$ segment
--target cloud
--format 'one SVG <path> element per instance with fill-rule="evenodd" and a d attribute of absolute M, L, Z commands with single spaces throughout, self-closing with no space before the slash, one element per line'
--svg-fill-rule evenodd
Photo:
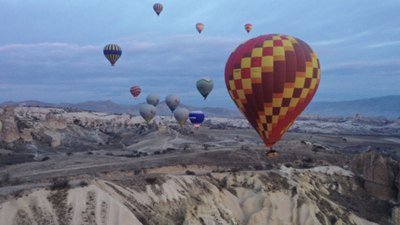
<path fill-rule="evenodd" d="M 370 31 L 366 31 L 364 32 L 358 33 L 354 35 L 347 36 L 334 38 L 333 39 L 323 40 L 311 42 L 310 43 L 311 46 L 337 46 L 338 44 L 349 43 L 354 41 L 358 41 L 359 39 L 373 34 L 374 33 Z"/>
<path fill-rule="evenodd" d="M 112 98 L 113 95 L 116 101 L 130 101 L 128 89 L 131 85 L 136 84 L 142 86 L 144 93 L 157 93 L 161 94 L 173 93 L 181 95 L 185 99 L 194 99 L 198 94 L 194 84 L 200 77 L 209 76 L 220 86 L 215 88 L 215 93 L 225 93 L 214 96 L 218 98 L 226 98 L 227 94 L 223 82 L 223 71 L 226 60 L 229 54 L 240 42 L 239 38 L 212 37 L 193 35 L 179 34 L 152 39 L 126 37 L 117 42 L 122 48 L 123 53 L 116 65 L 112 68 L 103 55 L 102 50 L 103 46 L 97 45 L 81 45 L 73 43 L 49 43 L 27 44 L 16 44 L 0 46 L 0 52 L 9 56 L 7 60 L 0 62 L 0 66 L 6 68 L 0 72 L 0 79 L 4 80 L 4 86 L 0 90 L 8 95 L 2 95 L 1 100 L 30 98 L 30 96 L 36 96 L 40 99 L 56 98 L 60 101 L 66 101 L 77 98 L 81 99 L 97 97 L 97 99 Z M 63 96 L 60 92 L 69 93 Z"/>
<path fill-rule="evenodd" d="M 383 42 L 372 44 L 367 45 L 366 48 L 376 48 L 391 47 L 395 46 L 400 45 L 400 41 L 391 41 L 387 42 Z"/>
<path fill-rule="evenodd" d="M 374 60 L 365 60 L 347 61 L 343 62 L 331 63 L 326 66 L 322 68 L 324 72 L 339 70 L 360 69 L 365 69 L 367 68 L 373 71 L 377 70 L 372 68 L 383 67 L 399 67 L 400 69 L 400 58 L 398 59 L 394 59 Z"/>
<path fill-rule="evenodd" d="M 99 47 L 94 45 L 80 46 L 76 44 L 66 43 L 60 43 L 56 42 L 54 43 L 47 43 L 27 44 L 9 44 L 1 46 L 0 47 L 0 52 L 12 52 L 19 51 L 40 50 L 58 50 L 77 51 L 83 51 L 99 49 L 97 48 Z"/>

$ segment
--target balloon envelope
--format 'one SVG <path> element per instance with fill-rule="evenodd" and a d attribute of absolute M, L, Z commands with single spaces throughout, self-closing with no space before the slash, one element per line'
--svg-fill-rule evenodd
<path fill-rule="evenodd" d="M 193 111 L 189 113 L 189 118 L 191 122 L 196 128 L 200 127 L 203 122 L 205 118 L 205 114 L 201 111 Z"/>
<path fill-rule="evenodd" d="M 226 64 L 225 71 L 225 80 L 226 86 L 231 97 L 237 106 L 255 129 L 268 147 L 272 147 L 282 136 L 287 131 L 294 121 L 312 99 L 316 92 L 320 81 L 320 66 L 318 58 L 314 51 L 304 41 L 288 35 L 271 34 L 257 37 L 249 40 L 238 47 L 230 56 Z"/>
<path fill-rule="evenodd" d="M 130 92 L 134 98 L 135 99 L 137 99 L 141 92 L 141 88 L 140 87 L 135 85 L 136 86 L 132 86 L 130 89 Z"/>
<path fill-rule="evenodd" d="M 120 47 L 118 45 L 114 44 L 109 44 L 104 47 L 103 52 L 106 58 L 108 59 L 112 66 L 113 66 L 120 57 L 122 53 L 122 51 Z"/>
<path fill-rule="evenodd" d="M 159 96 L 154 94 L 151 94 L 147 96 L 146 101 L 149 104 L 154 105 L 152 106 L 157 106 L 160 100 Z"/>
<path fill-rule="evenodd" d="M 154 117 L 156 113 L 156 109 L 153 105 L 147 104 L 142 104 L 140 107 L 139 112 L 142 117 L 147 123 L 151 121 Z"/>
<path fill-rule="evenodd" d="M 206 99 L 208 95 L 209 95 L 212 90 L 214 85 L 213 86 L 213 81 L 210 79 L 203 79 L 205 78 L 201 79 L 196 82 L 196 86 L 201 95 Z"/>
<path fill-rule="evenodd" d="M 178 96 L 174 95 L 168 95 L 166 98 L 166 103 L 169 108 L 170 108 L 171 112 L 175 112 L 174 111 L 178 106 L 180 103 L 180 98 Z"/>
<path fill-rule="evenodd" d="M 195 27 L 196 27 L 197 30 L 200 34 L 202 32 L 204 28 L 204 24 L 202 23 L 197 23 Z"/>
<path fill-rule="evenodd" d="M 156 13 L 158 15 L 162 12 L 163 8 L 163 5 L 160 3 L 156 3 L 153 5 L 153 9 Z"/>
<path fill-rule="evenodd" d="M 185 108 L 181 107 L 177 109 L 174 112 L 174 116 L 176 120 L 177 120 L 181 127 L 185 123 L 189 116 L 189 111 Z"/>
<path fill-rule="evenodd" d="M 253 28 L 252 24 L 245 24 L 245 26 L 244 26 L 246 31 L 247 31 L 248 34 L 252 29 Z"/>

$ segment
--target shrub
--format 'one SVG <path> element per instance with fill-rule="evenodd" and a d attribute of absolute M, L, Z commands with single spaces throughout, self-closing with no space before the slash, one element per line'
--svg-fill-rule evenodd
<path fill-rule="evenodd" d="M 7 184 L 9 183 L 11 178 L 10 173 L 6 172 L 8 173 L 3 174 L 0 181 L 1 184 Z"/>
<path fill-rule="evenodd" d="M 145 179 L 147 183 L 152 185 L 156 183 L 157 181 L 157 177 L 148 177 Z"/>
<path fill-rule="evenodd" d="M 43 158 L 42 157 L 41 161 L 46 161 L 50 159 L 51 158 L 47 156 Z"/>
<path fill-rule="evenodd" d="M 63 178 L 54 178 L 53 180 L 52 178 L 52 183 L 50 187 L 51 190 L 57 190 L 68 189 L 70 187 L 69 182 L 67 179 Z"/>
<path fill-rule="evenodd" d="M 81 182 L 80 180 L 79 186 L 81 187 L 85 187 L 89 185 L 87 181 L 83 180 Z"/>
<path fill-rule="evenodd" d="M 187 175 L 196 175 L 196 173 L 195 172 L 190 170 L 186 170 L 185 173 Z"/>

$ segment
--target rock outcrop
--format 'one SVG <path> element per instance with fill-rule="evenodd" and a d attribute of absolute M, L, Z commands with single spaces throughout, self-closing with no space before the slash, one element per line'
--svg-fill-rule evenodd
<path fill-rule="evenodd" d="M 398 185 L 396 188 L 395 181 L 395 177 L 399 175 L 399 170 L 398 163 L 390 158 L 386 157 L 375 151 L 371 150 L 363 154 L 358 155 L 353 161 L 353 171 L 357 174 L 361 175 L 365 181 L 364 184 L 365 189 L 371 194 L 380 199 L 385 200 L 397 199 L 398 191 L 399 186 L 400 188 L 400 183 L 397 181 Z"/>
<path fill-rule="evenodd" d="M 46 190 L 38 190 L 17 199 L 6 202 L 0 205 L 0 217 L 3 225 L 23 224 L 24 221 L 29 221 L 33 224 L 67 224 L 138 225 L 172 224 L 195 225 L 213 224 L 230 225 L 345 225 L 386 225 L 390 223 L 386 217 L 374 217 L 374 204 L 362 207 L 357 206 L 357 211 L 353 213 L 349 200 L 344 199 L 357 196 L 350 193 L 358 192 L 359 187 L 355 183 L 352 173 L 337 167 L 320 167 L 309 170 L 299 170 L 283 167 L 279 170 L 271 171 L 224 173 L 214 173 L 199 176 L 150 174 L 118 178 L 114 176 L 114 180 L 98 180 L 86 187 L 78 187 L 67 190 L 50 191 Z M 367 219 L 361 217 L 366 214 Z M 377 220 L 372 222 L 366 219 Z"/>
<path fill-rule="evenodd" d="M 2 135 L 2 140 L 7 143 L 11 143 L 16 141 L 20 138 L 20 134 L 15 119 L 14 111 L 14 107 L 5 107 L 2 114 L 1 115 L 1 120 L 3 124 Z"/>

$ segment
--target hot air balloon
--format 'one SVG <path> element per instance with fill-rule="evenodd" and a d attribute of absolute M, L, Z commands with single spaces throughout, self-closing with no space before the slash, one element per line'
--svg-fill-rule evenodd
<path fill-rule="evenodd" d="M 139 112 L 143 119 L 148 123 L 153 119 L 156 113 L 156 109 L 153 105 L 147 104 L 142 104 L 140 107 Z"/>
<path fill-rule="evenodd" d="M 244 27 L 248 34 L 251 30 L 252 30 L 253 26 L 252 24 L 245 24 Z"/>
<path fill-rule="evenodd" d="M 196 27 L 196 28 L 199 33 L 200 34 L 204 28 L 204 24 L 202 23 L 197 23 L 195 27 Z"/>
<path fill-rule="evenodd" d="M 141 92 L 141 88 L 140 87 L 135 85 L 136 86 L 132 86 L 130 89 L 130 92 L 134 98 L 135 99 L 137 99 Z"/>
<path fill-rule="evenodd" d="M 153 6 L 153 10 L 155 11 L 158 16 L 159 16 L 163 9 L 163 5 L 160 3 L 155 3 Z"/>
<path fill-rule="evenodd" d="M 104 47 L 103 52 L 106 58 L 108 59 L 112 66 L 113 66 L 120 57 L 122 53 L 121 49 L 118 45 L 114 44 L 109 44 Z"/>
<path fill-rule="evenodd" d="M 212 91 L 213 87 L 213 81 L 210 79 L 202 78 L 204 79 L 201 79 L 196 82 L 196 86 L 201 95 L 206 99 L 210 92 Z"/>
<path fill-rule="evenodd" d="M 189 116 L 189 112 L 186 108 L 180 107 L 174 111 L 174 116 L 176 120 L 177 120 L 181 127 L 182 127 L 188 118 Z"/>
<path fill-rule="evenodd" d="M 156 107 L 158 104 L 160 100 L 159 96 L 154 94 L 149 94 L 151 95 L 148 95 L 146 99 L 147 103 L 152 105 Z"/>
<path fill-rule="evenodd" d="M 266 146 L 272 150 L 272 146 L 281 139 L 282 135 L 288 130 L 298 116 L 307 106 L 317 91 L 320 79 L 320 66 L 318 58 L 316 54 L 307 43 L 297 38 L 288 35 L 270 34 L 257 37 L 249 40 L 239 46 L 230 56 L 226 64 L 225 71 L 225 82 L 229 93 L 234 102 L 250 123 L 256 130 L 264 142 Z"/>
<path fill-rule="evenodd" d="M 190 111 L 189 118 L 191 122 L 194 126 L 195 128 L 199 128 L 203 122 L 205 117 L 204 113 L 201 111 L 192 111 L 191 113 Z"/>
<path fill-rule="evenodd" d="M 168 95 L 165 100 L 168 107 L 170 108 L 171 112 L 175 112 L 174 111 L 178 106 L 180 103 L 180 98 L 178 96 L 174 95 Z"/>

